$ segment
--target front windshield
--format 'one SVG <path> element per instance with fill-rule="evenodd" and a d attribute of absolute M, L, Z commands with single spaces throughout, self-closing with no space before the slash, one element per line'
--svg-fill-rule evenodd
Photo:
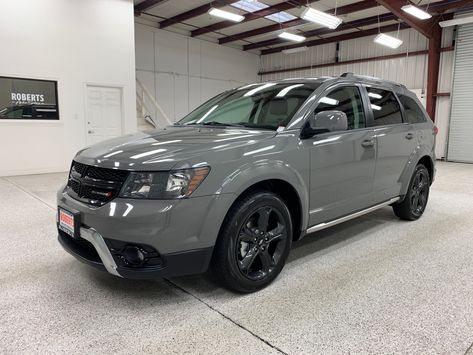
<path fill-rule="evenodd" d="M 253 84 L 243 87 L 225 92 L 215 97 L 202 105 L 178 122 L 179 125 L 193 125 L 238 126 L 267 129 L 275 129 L 286 126 L 301 106 L 320 84 L 318 83 L 269 83 Z"/>

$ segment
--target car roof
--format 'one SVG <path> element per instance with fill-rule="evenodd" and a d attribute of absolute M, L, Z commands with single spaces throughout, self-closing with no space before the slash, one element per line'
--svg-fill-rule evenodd
<path fill-rule="evenodd" d="M 369 76 L 359 75 L 351 73 L 345 73 L 338 77 L 333 77 L 327 76 L 312 78 L 290 78 L 286 79 L 274 80 L 268 82 L 275 83 L 279 83 L 283 84 L 292 83 L 296 84 L 303 83 L 318 83 L 331 82 L 335 83 L 339 81 L 347 82 L 360 83 L 370 85 L 381 85 L 389 88 L 394 91 L 400 92 L 404 92 L 408 91 L 404 85 L 391 81 Z"/>

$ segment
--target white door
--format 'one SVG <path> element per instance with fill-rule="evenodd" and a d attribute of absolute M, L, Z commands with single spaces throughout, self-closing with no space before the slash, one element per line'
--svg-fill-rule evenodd
<path fill-rule="evenodd" d="M 122 135 L 122 88 L 97 86 L 87 86 L 87 115 L 86 119 L 87 125 L 87 143 L 92 144 Z"/>

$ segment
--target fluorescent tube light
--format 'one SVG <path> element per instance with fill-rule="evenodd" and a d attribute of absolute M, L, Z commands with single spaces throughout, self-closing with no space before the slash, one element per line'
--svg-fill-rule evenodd
<path fill-rule="evenodd" d="M 284 31 L 278 35 L 280 38 L 296 42 L 301 42 L 305 40 L 306 38 L 306 37 L 287 32 Z"/>
<path fill-rule="evenodd" d="M 337 17 L 315 9 L 307 7 L 303 12 L 301 16 L 305 20 L 316 23 L 331 29 L 335 29 L 342 23 L 341 19 Z"/>
<path fill-rule="evenodd" d="M 244 17 L 244 16 L 236 14 L 226 11 L 215 8 L 211 8 L 208 13 L 213 16 L 219 17 L 225 19 L 235 22 L 239 22 L 243 21 Z"/>
<path fill-rule="evenodd" d="M 408 13 L 413 16 L 422 20 L 424 20 L 428 19 L 432 17 L 432 15 L 431 15 L 425 11 L 411 4 L 410 4 L 402 7 L 401 8 L 404 12 Z"/>
<path fill-rule="evenodd" d="M 395 49 L 402 45 L 403 41 L 397 38 L 396 38 L 382 33 L 378 34 L 374 40 L 374 42 L 375 42 L 382 45 Z"/>
<path fill-rule="evenodd" d="M 283 50 L 282 53 L 286 54 L 290 54 L 294 53 L 303 52 L 308 50 L 308 47 L 306 46 L 301 46 L 303 47 L 299 47 L 287 49 Z"/>
<path fill-rule="evenodd" d="M 450 20 L 439 22 L 439 25 L 443 28 L 448 27 L 465 24 L 473 23 L 473 16 L 467 16 L 469 17 L 458 18 L 451 20 Z"/>

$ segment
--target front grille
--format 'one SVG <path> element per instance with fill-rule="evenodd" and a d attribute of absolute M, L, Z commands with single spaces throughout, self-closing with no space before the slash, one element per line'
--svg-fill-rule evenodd
<path fill-rule="evenodd" d="M 128 174 L 128 172 L 126 171 L 102 168 L 87 165 L 73 161 L 69 174 L 68 187 L 68 194 L 72 197 L 83 202 L 97 206 L 101 206 L 117 197 Z"/>

